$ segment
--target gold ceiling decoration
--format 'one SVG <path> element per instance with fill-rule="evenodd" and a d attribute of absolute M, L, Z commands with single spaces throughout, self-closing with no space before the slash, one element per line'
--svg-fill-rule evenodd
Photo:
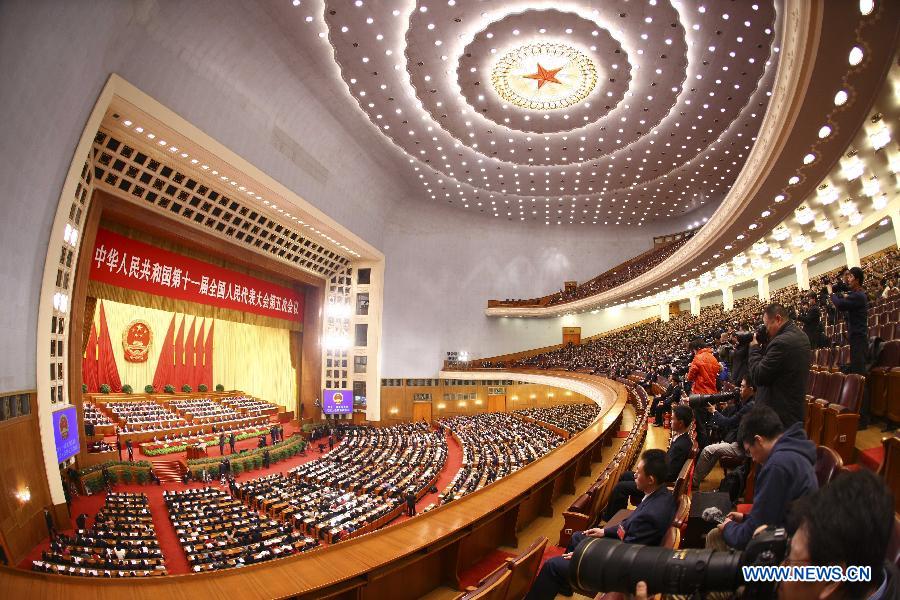
<path fill-rule="evenodd" d="M 552 43 L 541 43 L 521 46 L 505 54 L 493 67 L 491 76 L 494 89 L 503 100 L 524 109 L 542 111 L 563 109 L 578 103 L 585 99 L 595 88 L 597 80 L 597 70 L 592 60 L 581 51 L 568 45 Z"/>

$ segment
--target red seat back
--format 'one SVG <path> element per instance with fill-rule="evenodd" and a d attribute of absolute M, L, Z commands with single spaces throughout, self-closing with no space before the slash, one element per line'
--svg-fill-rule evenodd
<path fill-rule="evenodd" d="M 815 371 L 814 374 L 814 378 L 812 387 L 809 393 L 814 399 L 822 397 L 824 390 L 826 378 L 825 377 L 826 373 L 821 371 Z"/>
<path fill-rule="evenodd" d="M 838 403 L 845 408 L 848 412 L 855 413 L 859 412 L 865 386 L 865 377 L 857 374 L 844 375 L 844 380 L 840 394 Z"/>
<path fill-rule="evenodd" d="M 825 380 L 821 395 L 817 396 L 817 398 L 821 398 L 825 400 L 829 403 L 837 403 L 839 399 L 840 393 L 842 387 L 844 375 L 841 373 L 824 373 L 823 377 Z"/>
<path fill-rule="evenodd" d="M 843 460 L 833 449 L 819 445 L 816 450 L 816 462 L 814 468 L 820 489 L 828 483 L 840 472 L 843 466 Z"/>

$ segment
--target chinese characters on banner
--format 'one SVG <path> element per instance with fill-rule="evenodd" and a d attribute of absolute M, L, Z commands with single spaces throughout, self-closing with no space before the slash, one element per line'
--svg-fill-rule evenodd
<path fill-rule="evenodd" d="M 152 294 L 293 321 L 302 321 L 304 298 L 302 294 L 292 289 L 172 252 L 128 238 L 102 228 L 98 231 L 93 253 L 90 278 L 96 281 Z"/>

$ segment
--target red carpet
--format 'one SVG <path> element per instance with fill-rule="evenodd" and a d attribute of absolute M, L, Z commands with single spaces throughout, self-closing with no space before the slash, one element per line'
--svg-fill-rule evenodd
<path fill-rule="evenodd" d="M 859 453 L 858 464 L 873 471 L 877 471 L 884 459 L 884 445 L 880 445 L 866 450 Z"/>
<path fill-rule="evenodd" d="M 565 548 L 558 546 L 549 544 L 545 549 L 541 562 L 541 565 L 548 560 L 555 557 L 560 556 L 565 552 Z"/>
<path fill-rule="evenodd" d="M 477 586 L 478 582 L 487 575 L 503 564 L 506 559 L 516 555 L 499 550 L 494 550 L 477 563 L 460 574 L 460 585 L 463 590 L 469 586 Z"/>
<path fill-rule="evenodd" d="M 202 483 L 192 482 L 186 485 L 179 482 L 167 482 L 163 485 L 114 485 L 113 490 L 119 492 L 134 492 L 146 494 L 157 534 L 169 575 L 189 573 L 189 566 L 169 517 L 163 498 L 163 490 L 174 491 L 203 487 Z M 75 518 L 83 512 L 89 516 L 88 527 L 93 525 L 94 515 L 105 504 L 105 494 L 75 497 L 70 508 L 71 520 L 68 529 L 60 532 L 73 535 Z M 237 475 L 237 481 L 246 481 L 274 473 L 286 474 L 289 469 L 323 456 L 317 450 L 307 449 L 307 456 L 297 456 L 273 465 L 268 469 L 255 470 Z M 440 492 L 453 478 L 461 466 L 462 450 L 454 438 L 448 436 L 448 456 L 443 469 L 439 475 L 436 486 Z M 20 562 L 19 567 L 31 570 L 32 561 L 40 558 L 42 552 L 49 548 L 49 539 L 45 539 Z M 134 459 L 152 460 L 160 465 L 184 459 L 184 453 L 166 455 L 158 457 L 145 457 L 137 450 Z M 416 506 L 419 511 L 430 504 L 438 502 L 438 494 L 426 494 Z M 254 438 L 236 443 L 237 450 L 256 447 L 258 441 Z M 290 424 L 284 424 L 286 439 L 298 429 Z M 218 456 L 218 447 L 211 448 L 210 456 Z M 398 523 L 409 518 L 404 515 L 391 523 Z M 218 482 L 213 482 L 212 487 L 219 487 Z"/>
<path fill-rule="evenodd" d="M 435 485 L 438 491 L 437 493 L 427 493 L 417 502 L 416 509 L 419 513 L 431 503 L 437 504 L 439 500 L 439 495 L 455 476 L 461 467 L 462 459 L 462 450 L 454 436 L 447 436 L 448 452 L 444 467 L 439 474 L 437 481 Z M 391 522 L 394 524 L 402 522 L 410 518 L 404 514 Z"/>

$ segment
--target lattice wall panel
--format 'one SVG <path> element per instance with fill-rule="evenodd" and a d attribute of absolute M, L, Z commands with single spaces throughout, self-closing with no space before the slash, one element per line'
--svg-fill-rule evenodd
<path fill-rule="evenodd" d="M 196 174 L 188 174 L 167 163 L 166 158 L 143 148 L 137 149 L 102 129 L 97 134 L 93 145 L 94 175 L 98 187 L 140 199 L 157 210 L 176 218 L 207 229 L 217 236 L 226 238 L 254 251 L 280 260 L 314 275 L 327 278 L 349 265 L 349 259 L 320 245 L 290 226 L 275 220 L 255 207 L 249 206 L 233 195 L 227 194 Z"/>
<path fill-rule="evenodd" d="M 345 349 L 330 348 L 326 346 L 323 358 L 323 379 L 326 388 L 343 389 L 348 389 L 348 365 L 349 350 Z M 328 282 L 328 289 L 326 302 L 341 304 L 349 307 L 352 296 L 352 281 L 353 269 L 349 266 L 334 274 Z M 353 327 L 352 318 L 348 316 L 329 315 L 326 309 L 325 335 L 327 340 L 332 334 L 349 339 L 353 337 Z"/>
<path fill-rule="evenodd" d="M 50 388 L 50 400 L 52 405 L 68 403 L 65 381 L 65 365 L 67 353 L 67 343 L 66 329 L 69 319 L 71 287 L 74 281 L 74 267 L 77 263 L 78 243 L 81 236 L 82 223 L 86 215 L 94 184 L 94 178 L 89 157 L 82 168 L 77 186 L 69 208 L 68 216 L 62 239 L 51 241 L 48 251 L 54 256 L 59 256 L 56 273 L 50 336 L 50 345 L 45 364 L 49 376 Z M 79 351 L 80 345 L 74 351 Z"/>

